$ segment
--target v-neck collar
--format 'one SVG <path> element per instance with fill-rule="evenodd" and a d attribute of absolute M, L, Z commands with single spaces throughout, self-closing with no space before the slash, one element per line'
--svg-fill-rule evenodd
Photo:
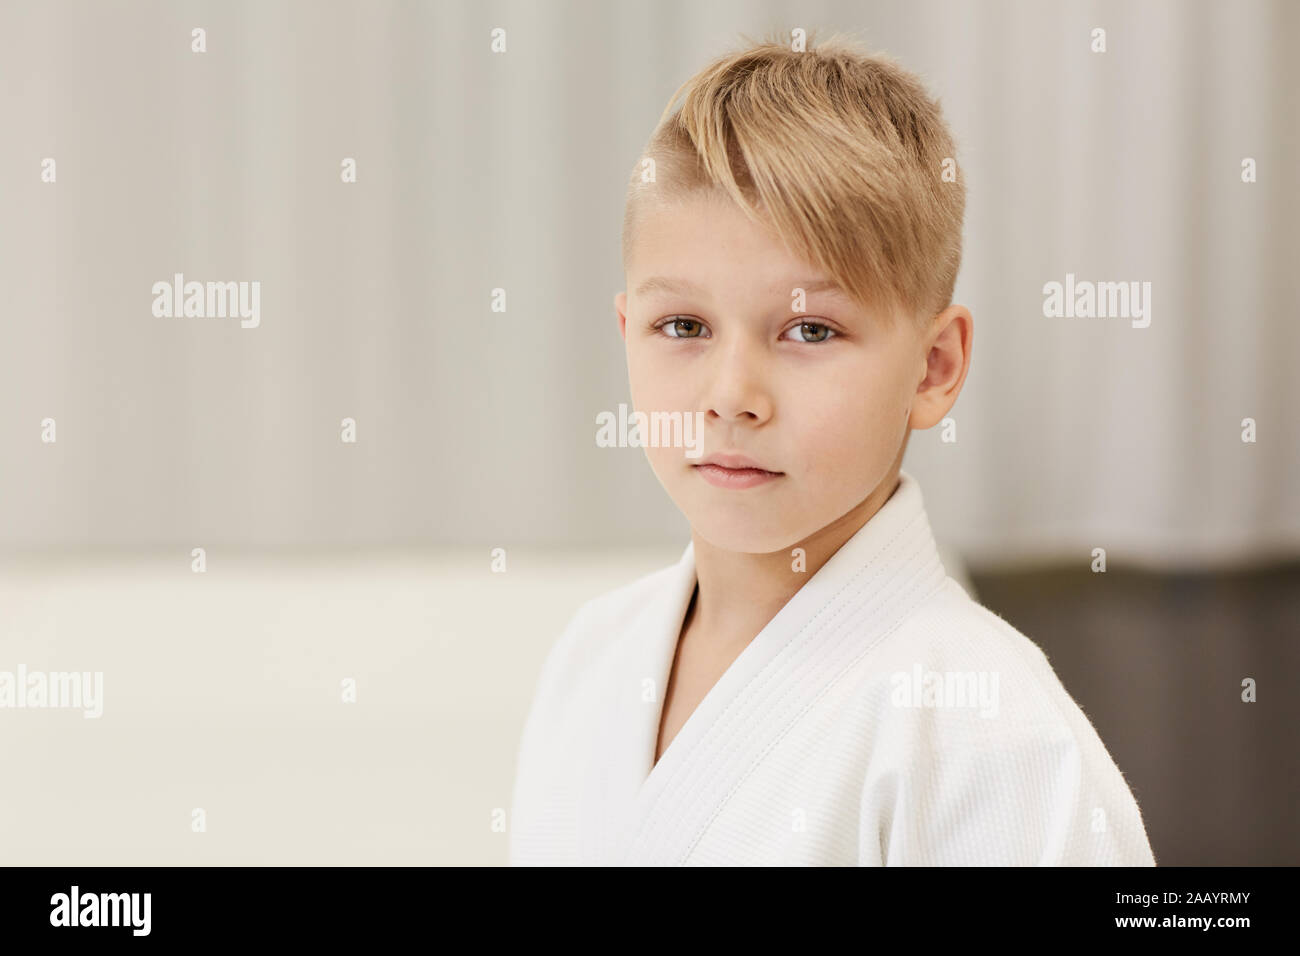
<path fill-rule="evenodd" d="M 598 731 L 601 766 L 592 767 L 586 799 L 596 801 L 587 820 L 606 820 L 604 832 L 592 827 L 584 850 L 589 859 L 603 863 L 684 861 L 707 824 L 709 812 L 725 797 L 731 776 L 757 760 L 772 728 L 780 731 L 858 655 L 946 577 L 931 535 L 918 482 L 900 469 L 898 487 L 876 514 L 851 536 L 750 641 L 696 707 L 655 764 L 654 760 L 667 686 L 683 621 L 697 582 L 693 544 L 688 544 L 677 563 L 656 573 L 652 595 L 615 648 L 611 718 Z"/>

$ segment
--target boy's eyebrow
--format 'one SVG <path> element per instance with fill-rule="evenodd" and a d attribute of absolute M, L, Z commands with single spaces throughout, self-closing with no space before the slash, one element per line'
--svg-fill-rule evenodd
<path fill-rule="evenodd" d="M 640 296 L 657 293 L 707 296 L 707 291 L 693 281 L 659 276 L 646 278 L 635 290 L 635 295 Z M 839 284 L 832 280 L 807 280 L 794 282 L 789 288 L 802 288 L 807 295 L 823 292 L 831 292 L 847 297 L 847 294 Z"/>
<path fill-rule="evenodd" d="M 688 280 L 655 276 L 646 279 L 635 289 L 635 294 L 639 296 L 656 293 L 673 294 L 687 294 L 704 295 L 705 291 L 697 284 Z"/>

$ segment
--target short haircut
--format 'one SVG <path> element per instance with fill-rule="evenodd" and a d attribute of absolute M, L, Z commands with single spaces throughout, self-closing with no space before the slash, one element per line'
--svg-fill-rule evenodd
<path fill-rule="evenodd" d="M 924 321 L 950 305 L 960 263 L 965 190 L 956 166 L 955 147 L 937 100 L 930 98 L 918 78 L 884 54 L 869 54 L 841 35 L 800 53 L 773 38 L 718 58 L 682 85 L 671 97 L 632 174 L 627 193 L 622 238 L 624 268 L 645 202 L 666 202 L 702 190 L 729 196 L 756 222 L 773 229 L 789 250 L 823 271 L 868 311 L 885 315 L 900 310 L 914 321 Z M 654 182 L 644 181 L 645 159 L 654 159 Z M 674 112 L 673 105 L 684 92 L 683 104 Z"/>

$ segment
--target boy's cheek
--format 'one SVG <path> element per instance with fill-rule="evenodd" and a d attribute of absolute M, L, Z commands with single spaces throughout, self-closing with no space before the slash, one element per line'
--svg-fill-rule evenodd
<path fill-rule="evenodd" d="M 657 477 L 669 489 L 680 487 L 684 480 L 691 476 L 687 474 L 688 463 L 681 450 L 667 447 L 646 447 L 644 450 Z"/>

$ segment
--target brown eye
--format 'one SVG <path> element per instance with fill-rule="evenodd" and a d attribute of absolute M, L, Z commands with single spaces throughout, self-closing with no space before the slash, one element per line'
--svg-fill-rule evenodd
<path fill-rule="evenodd" d="M 702 329 L 701 323 L 696 320 L 685 318 L 677 318 L 667 322 L 661 327 L 669 337 L 678 337 L 687 338 L 700 337 L 699 333 Z"/>
<path fill-rule="evenodd" d="M 800 337 L 794 340 L 812 344 L 823 342 L 828 340 L 837 334 L 825 324 L 809 322 L 805 322 L 791 328 L 790 332 L 798 332 Z"/>

